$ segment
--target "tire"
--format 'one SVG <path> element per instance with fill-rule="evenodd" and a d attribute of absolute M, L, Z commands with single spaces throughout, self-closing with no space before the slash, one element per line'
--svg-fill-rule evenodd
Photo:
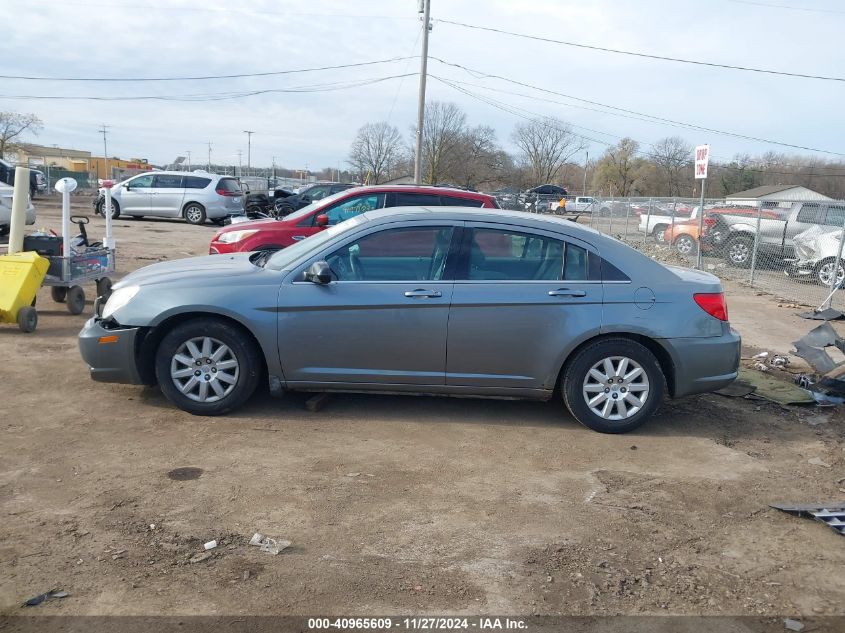
<path fill-rule="evenodd" d="M 608 207 L 603 207 L 599 209 L 599 213 L 600 217 L 609 217 L 611 214 L 611 209 Z"/>
<path fill-rule="evenodd" d="M 751 263 L 754 243 L 753 239 L 746 236 L 740 236 L 732 239 L 727 243 L 725 251 L 725 257 L 728 263 L 736 267 L 742 268 L 746 268 L 750 267 Z"/>
<path fill-rule="evenodd" d="M 814 272 L 814 278 L 819 285 L 829 288 L 831 283 L 833 270 L 836 263 L 835 258 L 828 258 L 818 263 Z M 845 277 L 845 261 L 840 261 L 837 277 L 837 287 L 840 287 Z"/>
<path fill-rule="evenodd" d="M 665 379 L 657 359 L 647 348 L 640 344 L 625 338 L 608 338 L 589 344 L 578 352 L 566 365 L 561 377 L 561 391 L 567 408 L 582 425 L 601 433 L 626 433 L 640 426 L 652 416 L 661 403 L 665 389 Z M 622 358 L 626 360 L 625 366 L 642 369 L 641 373 L 630 378 L 625 382 L 599 382 L 591 371 L 600 366 L 598 373 L 608 375 L 606 362 L 610 362 L 610 368 L 614 371 L 622 370 L 626 376 L 634 370 L 625 370 L 621 365 Z M 604 399 L 591 405 L 587 402 L 588 393 L 591 400 L 604 395 Z M 614 373 L 609 379 L 625 381 Z M 626 410 L 624 418 L 620 409 L 620 403 Z M 638 405 L 631 402 L 629 398 L 639 401 Z M 620 397 L 611 400 L 611 395 Z M 602 410 L 594 411 L 599 406 Z"/>
<path fill-rule="evenodd" d="M 656 243 L 660 244 L 664 244 L 666 240 L 664 236 L 665 231 L 669 226 L 664 224 L 659 224 L 654 227 L 652 234 Z"/>
<path fill-rule="evenodd" d="M 96 281 L 96 288 L 97 296 L 101 298 L 103 306 L 110 296 L 112 291 L 112 287 L 113 283 L 111 279 L 107 277 L 105 277 Z"/>
<path fill-rule="evenodd" d="M 139 220 L 143 219 L 144 216 L 142 215 L 132 215 L 129 217 L 133 220 Z"/>
<path fill-rule="evenodd" d="M 206 220 L 206 212 L 202 205 L 195 203 L 190 203 L 183 209 L 183 216 L 188 223 L 194 225 L 202 225 Z"/>
<path fill-rule="evenodd" d="M 26 306 L 19 309 L 16 319 L 20 330 L 25 333 L 30 333 L 36 330 L 38 319 L 37 312 L 35 308 L 31 306 Z"/>
<path fill-rule="evenodd" d="M 119 218 L 121 212 L 119 203 L 116 200 L 112 199 L 112 219 L 116 219 Z M 97 204 L 96 212 L 100 215 L 104 217 L 105 200 L 101 199 Z"/>
<path fill-rule="evenodd" d="M 74 315 L 77 315 L 82 313 L 85 307 L 85 299 L 86 301 L 84 290 L 79 285 L 74 285 L 67 290 L 66 299 L 66 306 L 69 312 Z"/>
<path fill-rule="evenodd" d="M 51 289 L 51 296 L 54 302 L 59 303 L 64 303 L 66 299 L 67 293 L 67 288 L 59 286 L 52 286 Z"/>
<path fill-rule="evenodd" d="M 683 256 L 687 256 L 695 254 L 697 250 L 697 243 L 690 235 L 682 234 L 675 240 L 674 244 L 676 251 L 679 254 Z"/>
<path fill-rule="evenodd" d="M 255 391 L 263 371 L 263 360 L 257 347 L 245 332 L 235 325 L 213 318 L 199 318 L 177 325 L 164 336 L 156 352 L 155 371 L 158 383 L 165 397 L 179 408 L 191 414 L 213 416 L 225 414 L 242 406 Z M 213 357 L 218 353 L 222 355 L 214 362 Z M 197 377 L 196 371 L 202 372 Z"/>

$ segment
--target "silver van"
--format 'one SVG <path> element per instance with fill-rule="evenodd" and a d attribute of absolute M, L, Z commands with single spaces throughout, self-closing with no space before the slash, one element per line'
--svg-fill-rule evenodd
<path fill-rule="evenodd" d="M 234 177 L 217 175 L 206 172 L 179 172 L 157 171 L 137 175 L 112 187 L 112 217 L 117 219 L 121 215 L 140 218 L 145 216 L 171 218 L 182 217 L 190 224 L 203 224 L 207 219 L 221 224 L 226 217 L 243 214 L 244 196 L 239 183 Z M 103 214 L 105 190 L 101 188 L 94 204 L 97 213 Z"/>

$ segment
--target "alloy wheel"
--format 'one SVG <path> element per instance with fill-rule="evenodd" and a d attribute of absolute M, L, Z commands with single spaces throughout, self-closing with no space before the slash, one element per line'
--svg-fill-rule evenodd
<path fill-rule="evenodd" d="M 170 369 L 171 379 L 178 390 L 188 398 L 197 402 L 208 403 L 219 401 L 229 395 L 236 386 L 239 375 L 239 364 L 237 358 L 230 348 L 219 340 L 209 337 L 197 337 L 185 341 L 171 358 Z"/>
<path fill-rule="evenodd" d="M 584 399 L 591 411 L 601 418 L 612 421 L 628 419 L 642 409 L 649 397 L 650 387 L 648 376 L 642 366 L 632 359 L 624 356 L 613 356 L 604 359 L 594 364 L 585 377 L 582 387 L 582 392 Z"/>
<path fill-rule="evenodd" d="M 744 242 L 738 241 L 731 244 L 728 255 L 731 261 L 738 264 L 741 264 L 747 261 L 749 256 L 749 248 Z"/>
<path fill-rule="evenodd" d="M 817 276 L 821 284 L 828 287 L 831 285 L 835 263 L 836 262 L 826 262 L 819 267 Z M 837 271 L 837 277 L 836 282 L 838 287 L 842 285 L 843 280 L 845 280 L 845 269 L 840 262 L 840 265 Z"/>

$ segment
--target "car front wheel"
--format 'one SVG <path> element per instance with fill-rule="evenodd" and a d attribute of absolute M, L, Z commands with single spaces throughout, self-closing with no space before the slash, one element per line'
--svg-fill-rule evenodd
<path fill-rule="evenodd" d="M 832 258 L 828 258 L 817 265 L 815 272 L 817 282 L 822 286 L 829 287 L 833 281 L 833 272 L 837 262 Z M 837 270 L 836 281 L 837 287 L 840 287 L 845 279 L 845 267 L 841 261 Z"/>
<path fill-rule="evenodd" d="M 665 380 L 658 362 L 654 355 L 643 345 L 625 338 L 610 338 L 598 341 L 581 349 L 567 365 L 561 379 L 561 389 L 566 405 L 574 417 L 583 425 L 593 430 L 604 433 L 625 433 L 642 425 L 657 409 L 663 398 Z"/>
<path fill-rule="evenodd" d="M 111 202 L 112 208 L 112 219 L 117 219 L 120 215 L 120 207 L 118 202 L 113 198 Z M 96 213 L 104 217 L 105 201 L 102 197 L 98 202 L 96 209 Z"/>
<path fill-rule="evenodd" d="M 256 389 L 263 369 L 262 359 L 256 345 L 245 332 L 235 325 L 213 318 L 200 318 L 177 325 L 163 337 L 156 354 L 155 370 L 158 383 L 166 398 L 178 407 L 195 415 L 219 415 L 227 413 L 243 405 Z"/>

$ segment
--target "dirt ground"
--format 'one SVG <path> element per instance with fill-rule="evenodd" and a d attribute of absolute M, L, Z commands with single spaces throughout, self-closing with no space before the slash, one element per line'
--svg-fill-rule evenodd
<path fill-rule="evenodd" d="M 32 608 L 40 614 L 480 614 L 708 614 L 805 616 L 845 614 L 845 539 L 826 526 L 767 508 L 773 502 L 809 503 L 845 498 L 845 419 L 838 410 L 779 406 L 759 401 L 708 395 L 666 402 L 657 417 L 638 432 L 622 436 L 599 435 L 576 424 L 558 400 L 546 403 L 349 395 L 334 395 L 320 413 L 307 412 L 303 394 L 277 401 L 262 393 L 237 414 L 224 418 L 193 417 L 170 406 L 156 389 L 92 383 L 77 351 L 76 335 L 87 316 L 72 316 L 43 289 L 38 295 L 39 328 L 26 336 L 10 325 L 0 326 L 0 614 L 20 613 L 23 599 L 58 587 L 70 595 Z M 120 275 L 157 260 L 204 254 L 214 227 L 192 227 L 180 222 L 118 220 L 115 224 Z M 790 350 L 788 342 L 810 328 L 770 298 L 728 285 L 730 313 L 749 344 Z M 254 531 L 293 543 L 277 557 L 247 544 Z M 58 204 L 39 202 L 39 225 L 60 229 Z M 205 560 L 191 561 L 212 538 L 220 543 Z M 89 224 L 93 237 L 103 235 L 102 218 Z M 189 480 L 171 472 L 186 467 L 198 469 Z"/>

